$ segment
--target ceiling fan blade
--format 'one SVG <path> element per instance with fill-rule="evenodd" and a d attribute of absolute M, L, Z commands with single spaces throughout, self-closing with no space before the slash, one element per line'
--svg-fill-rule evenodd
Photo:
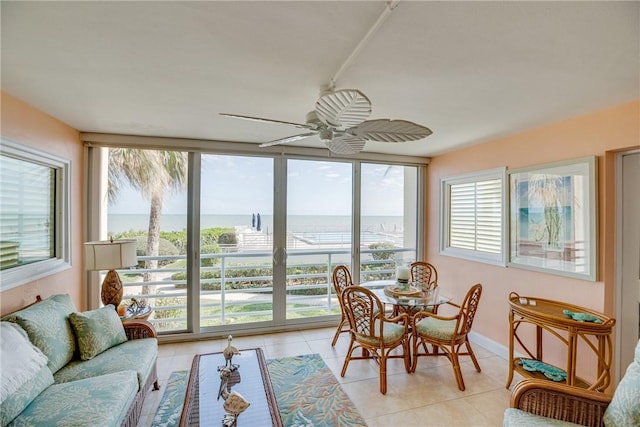
<path fill-rule="evenodd" d="M 363 122 L 360 124 L 347 130 L 348 133 L 368 140 L 382 142 L 403 142 L 419 140 L 432 134 L 432 131 L 428 128 L 409 121 L 403 120 L 377 119 Z"/>
<path fill-rule="evenodd" d="M 337 137 L 325 143 L 329 150 L 335 153 L 340 154 L 355 154 L 361 152 L 366 144 L 366 140 L 362 138 L 348 135 Z"/>
<path fill-rule="evenodd" d="M 283 144 L 296 141 L 307 138 L 312 136 L 317 135 L 317 132 L 310 132 L 308 133 L 300 134 L 287 137 L 278 139 L 264 143 L 260 144 L 259 147 L 266 147 Z"/>
<path fill-rule="evenodd" d="M 344 89 L 322 95 L 316 102 L 316 112 L 319 118 L 324 122 L 333 127 L 339 128 L 341 127 L 346 128 L 354 126 L 360 123 L 370 116 L 371 112 L 371 104 L 369 99 L 360 91 L 353 89 Z"/>
<path fill-rule="evenodd" d="M 304 129 L 312 129 L 309 125 L 291 122 L 263 118 L 250 116 L 241 115 L 226 113 L 218 113 L 221 115 L 227 117 L 245 120 L 258 122 L 265 123 L 273 123 L 284 124 L 293 126 Z"/>

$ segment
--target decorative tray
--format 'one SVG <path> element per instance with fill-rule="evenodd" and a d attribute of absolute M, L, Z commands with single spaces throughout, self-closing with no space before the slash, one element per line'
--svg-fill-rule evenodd
<path fill-rule="evenodd" d="M 407 290 L 402 290 L 396 285 L 385 286 L 384 292 L 388 295 L 393 297 L 406 296 L 417 296 L 421 295 L 421 290 L 417 288 L 410 285 Z"/>

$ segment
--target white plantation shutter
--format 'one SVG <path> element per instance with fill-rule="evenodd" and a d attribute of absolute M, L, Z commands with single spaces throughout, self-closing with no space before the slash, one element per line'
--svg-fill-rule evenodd
<path fill-rule="evenodd" d="M 476 211 L 475 202 L 475 183 L 451 185 L 450 190 L 451 194 L 450 199 L 450 209 L 449 246 L 474 250 L 475 246 Z"/>
<path fill-rule="evenodd" d="M 493 180 L 476 182 L 476 250 L 484 252 L 497 253 L 501 253 L 502 237 L 502 182 L 498 179 Z"/>
<path fill-rule="evenodd" d="M 0 246 L 2 251 L 0 262 L 0 269 L 10 268 L 17 265 L 55 257 L 53 232 L 55 221 L 54 209 L 55 193 L 55 169 L 42 165 L 21 160 L 6 156 L 0 156 L 0 202 L 2 206 L 0 210 Z"/>
<path fill-rule="evenodd" d="M 442 253 L 478 260 L 486 260 L 492 262 L 503 262 L 504 246 L 504 170 L 495 170 L 473 176 L 444 179 L 442 188 L 443 194 L 442 216 L 444 220 L 442 225 L 443 229 L 441 248 Z"/>
<path fill-rule="evenodd" d="M 1 138 L 0 149 L 0 290 L 6 290 L 70 268 L 71 251 L 70 220 L 70 178 L 71 162 L 57 156 Z"/>

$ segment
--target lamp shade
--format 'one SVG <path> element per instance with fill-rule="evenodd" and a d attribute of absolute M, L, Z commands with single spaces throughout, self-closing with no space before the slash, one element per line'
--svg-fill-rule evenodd
<path fill-rule="evenodd" d="M 137 257 L 136 250 L 137 244 L 136 240 L 130 239 L 123 240 L 85 242 L 85 257 L 87 270 L 111 270 L 129 267 L 133 266 L 137 264 Z"/>

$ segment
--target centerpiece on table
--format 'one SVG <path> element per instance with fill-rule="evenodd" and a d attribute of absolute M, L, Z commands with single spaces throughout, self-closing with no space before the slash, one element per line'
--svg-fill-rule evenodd
<path fill-rule="evenodd" d="M 396 269 L 396 278 L 397 286 L 400 291 L 405 292 L 409 290 L 409 285 L 410 271 L 409 267 L 403 266 L 398 266 Z"/>
<path fill-rule="evenodd" d="M 405 266 L 397 266 L 396 269 L 396 284 L 385 287 L 385 293 L 391 297 L 408 296 L 413 296 L 419 294 L 420 290 L 410 285 L 410 272 L 409 267 Z"/>

